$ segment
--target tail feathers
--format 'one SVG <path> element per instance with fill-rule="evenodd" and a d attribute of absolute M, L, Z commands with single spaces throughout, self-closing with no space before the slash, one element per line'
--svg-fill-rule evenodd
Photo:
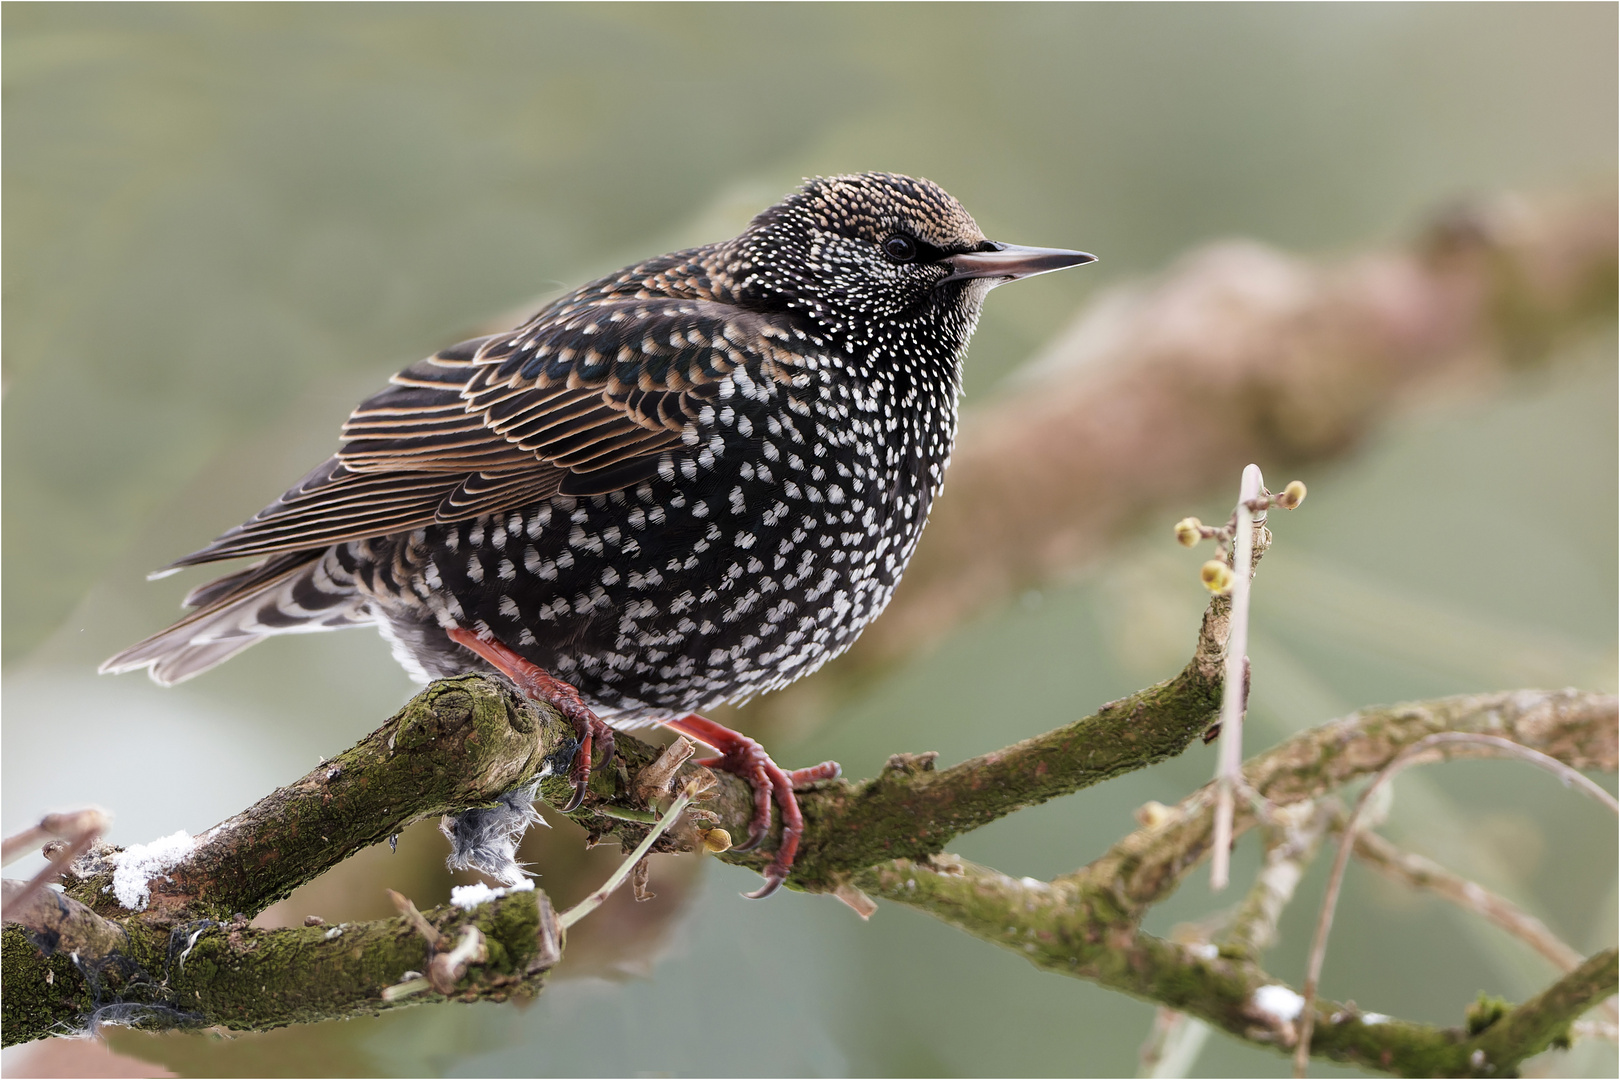
<path fill-rule="evenodd" d="M 148 671 L 152 680 L 162 686 L 170 686 L 191 678 L 219 664 L 261 640 L 258 636 L 242 636 L 235 638 L 198 644 L 173 643 L 172 649 L 149 662 Z M 129 669 L 103 667 L 103 671 Z"/>
<path fill-rule="evenodd" d="M 340 565 L 334 548 L 281 554 L 196 588 L 185 601 L 199 608 L 171 627 L 140 642 L 106 660 L 99 669 L 102 673 L 120 673 L 147 668 L 152 679 L 161 685 L 172 685 L 200 674 L 268 636 L 276 634 L 325 631 L 371 622 L 352 575 Z"/>

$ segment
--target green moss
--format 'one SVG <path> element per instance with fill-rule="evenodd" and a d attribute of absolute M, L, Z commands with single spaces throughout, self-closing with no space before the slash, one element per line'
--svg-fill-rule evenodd
<path fill-rule="evenodd" d="M 1488 995 L 1482 991 L 1474 1002 L 1465 1008 L 1466 1027 L 1469 1035 L 1477 1035 L 1493 1025 L 1512 1009 L 1512 1004 L 1504 999 Z"/>
<path fill-rule="evenodd" d="M 24 930 L 17 925 L 5 925 L 0 943 L 0 960 L 6 976 L 0 982 L 0 1016 L 4 1045 L 9 1046 L 56 1034 L 66 1034 L 77 1018 L 88 1014 L 93 1004 L 93 996 L 81 974 L 66 956 L 45 957 L 29 940 Z"/>

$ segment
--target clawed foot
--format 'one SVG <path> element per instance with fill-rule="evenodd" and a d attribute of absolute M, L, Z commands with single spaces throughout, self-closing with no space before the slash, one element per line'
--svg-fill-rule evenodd
<path fill-rule="evenodd" d="M 780 887 L 792 867 L 803 830 L 803 819 L 794 792 L 819 781 L 836 778 L 841 770 L 835 761 L 789 772 L 782 770 L 756 741 L 700 716 L 691 715 L 679 720 L 665 721 L 663 725 L 720 750 L 719 757 L 700 760 L 698 764 L 738 775 L 749 782 L 753 790 L 755 804 L 748 839 L 732 850 L 751 851 L 764 840 L 771 822 L 771 803 L 773 796 L 781 811 L 783 824 L 781 841 L 773 860 L 764 871 L 765 883 L 760 889 L 743 895 L 757 899 L 767 897 Z"/>
<path fill-rule="evenodd" d="M 746 896 L 757 899 L 769 896 L 781 887 L 792 867 L 805 824 L 794 793 L 817 782 L 839 777 L 841 769 L 835 761 L 789 772 L 781 769 L 756 741 L 696 714 L 663 725 L 715 748 L 720 756 L 698 761 L 699 765 L 736 774 L 749 782 L 754 793 L 754 808 L 748 839 L 733 850 L 753 850 L 766 838 L 771 822 L 773 797 L 782 814 L 782 838 L 773 860 L 764 871 L 765 885 Z M 569 775 L 574 794 L 562 811 L 569 814 L 581 805 L 589 784 L 594 749 L 602 747 L 605 761 L 612 758 L 615 744 L 614 731 L 586 706 L 577 690 L 495 640 L 485 640 L 472 631 L 458 627 L 447 630 L 450 639 L 473 652 L 511 679 L 526 697 L 552 705 L 573 724 L 579 744 Z"/>
<path fill-rule="evenodd" d="M 484 640 L 471 631 L 457 627 L 446 631 L 451 640 L 474 652 L 511 679 L 526 697 L 552 705 L 573 724 L 579 744 L 568 776 L 574 792 L 567 804 L 559 809 L 568 814 L 580 807 L 588 788 L 595 746 L 600 745 L 604 752 L 604 761 L 611 760 L 615 746 L 614 730 L 589 709 L 573 686 L 554 677 L 496 640 Z"/>

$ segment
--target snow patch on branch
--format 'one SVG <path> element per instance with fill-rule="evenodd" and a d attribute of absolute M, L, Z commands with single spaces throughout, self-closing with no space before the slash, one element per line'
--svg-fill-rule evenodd
<path fill-rule="evenodd" d="M 532 891 L 536 888 L 532 879 L 525 879 L 516 884 L 505 888 L 493 888 L 483 883 L 453 887 L 451 891 L 451 905 L 469 912 L 483 904 L 513 893 Z"/>
<path fill-rule="evenodd" d="M 135 911 L 144 911 L 150 898 L 149 882 L 185 859 L 195 850 L 198 842 L 183 830 L 146 844 L 131 846 L 113 856 L 114 869 L 112 891 L 122 907 Z"/>
<path fill-rule="evenodd" d="M 1274 1020 L 1279 1024 L 1290 1023 L 1299 1017 L 1303 1010 L 1304 1000 L 1302 996 L 1286 986 L 1275 984 L 1260 987 L 1252 994 L 1252 1005 L 1255 1012 Z"/>

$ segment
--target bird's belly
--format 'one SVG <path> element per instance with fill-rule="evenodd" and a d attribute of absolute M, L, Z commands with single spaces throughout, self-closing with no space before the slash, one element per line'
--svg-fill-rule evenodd
<path fill-rule="evenodd" d="M 710 476 L 707 483 L 676 485 L 656 482 L 610 496 L 558 498 L 496 518 L 482 518 L 373 542 L 375 606 L 403 659 L 433 676 L 480 665 L 442 635 L 452 625 L 489 633 L 536 664 L 575 685 L 604 717 L 632 722 L 681 715 L 784 686 L 845 650 L 886 605 L 921 531 L 922 514 L 849 497 L 838 504 L 791 494 L 781 485 Z"/>

